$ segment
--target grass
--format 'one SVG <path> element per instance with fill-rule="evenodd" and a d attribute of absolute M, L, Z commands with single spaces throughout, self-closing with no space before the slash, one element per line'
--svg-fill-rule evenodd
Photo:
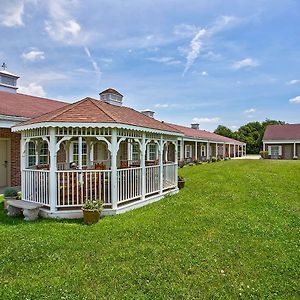
<path fill-rule="evenodd" d="M 0 240 L 2 252 L 0 258 L 0 299 L 191 299 L 198 298 L 219 299 L 262 299 L 267 298 L 290 299 L 299 299 L 300 285 L 300 249 L 299 245 L 300 215 L 300 163 L 296 161 L 230 161 L 182 168 L 179 172 L 186 178 L 186 187 L 175 196 L 167 197 L 161 201 L 122 215 L 102 219 L 98 224 L 91 226 L 84 226 L 81 221 L 51 220 L 39 220 L 28 224 L 21 219 L 6 217 L 1 203 L 0 216 Z"/>

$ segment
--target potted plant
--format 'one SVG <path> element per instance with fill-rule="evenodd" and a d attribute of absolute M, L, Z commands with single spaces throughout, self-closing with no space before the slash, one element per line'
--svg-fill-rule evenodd
<path fill-rule="evenodd" d="M 100 218 L 101 212 L 103 209 L 103 202 L 99 200 L 93 200 L 95 201 L 89 200 L 88 199 L 82 207 L 84 222 L 85 224 L 89 225 L 94 224 L 98 222 Z"/>
<path fill-rule="evenodd" d="M 184 178 L 180 176 L 178 176 L 178 188 L 180 189 L 184 188 L 185 182 Z"/>
<path fill-rule="evenodd" d="M 17 189 L 11 188 L 13 187 L 9 187 L 4 189 L 4 208 L 7 209 L 7 200 L 16 200 L 18 196 L 18 194 L 16 190 Z"/>
<path fill-rule="evenodd" d="M 298 160 L 298 156 L 293 156 L 293 160 Z"/>

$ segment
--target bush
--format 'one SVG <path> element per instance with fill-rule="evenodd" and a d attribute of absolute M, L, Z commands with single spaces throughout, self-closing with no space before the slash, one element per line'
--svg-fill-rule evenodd
<path fill-rule="evenodd" d="M 194 163 L 190 162 L 192 163 L 187 164 L 190 166 L 194 166 Z"/>
<path fill-rule="evenodd" d="M 217 158 L 216 157 L 212 157 L 211 160 L 211 162 L 217 162 Z"/>
<path fill-rule="evenodd" d="M 298 160 L 298 156 L 293 156 L 293 160 Z"/>
<path fill-rule="evenodd" d="M 225 157 L 224 160 L 225 161 L 227 161 L 231 159 L 229 157 Z"/>
<path fill-rule="evenodd" d="M 17 198 L 18 194 L 18 193 L 15 188 L 9 187 L 5 189 L 4 192 L 4 197 L 7 198 Z"/>
<path fill-rule="evenodd" d="M 260 154 L 262 158 L 266 159 L 270 156 L 269 155 L 268 151 L 260 151 L 259 154 Z"/>
<path fill-rule="evenodd" d="M 184 161 L 179 161 L 178 165 L 181 169 L 182 168 L 186 165 L 186 162 Z"/>
<path fill-rule="evenodd" d="M 193 162 L 196 166 L 197 165 L 199 164 L 199 160 L 195 159 L 194 158 Z"/>

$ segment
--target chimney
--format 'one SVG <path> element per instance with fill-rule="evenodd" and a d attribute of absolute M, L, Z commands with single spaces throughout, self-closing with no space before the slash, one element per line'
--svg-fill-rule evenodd
<path fill-rule="evenodd" d="M 191 126 L 192 129 L 196 129 L 199 130 L 199 125 L 201 124 L 197 123 L 192 123 Z"/>
<path fill-rule="evenodd" d="M 109 88 L 99 93 L 100 97 L 100 101 L 101 100 L 105 102 L 113 105 L 122 106 L 123 102 L 123 95 L 116 90 L 112 88 Z"/>
<path fill-rule="evenodd" d="M 148 109 L 141 111 L 141 113 L 149 117 L 154 118 L 154 114 L 155 112 L 149 109 Z"/>
<path fill-rule="evenodd" d="M 18 76 L 7 71 L 6 72 L 7 67 L 5 63 L 3 63 L 2 65 L 2 69 L 4 69 L 0 71 L 0 91 L 10 92 L 12 93 L 16 93 L 17 87 L 17 81 L 19 77 L 20 76 Z"/>

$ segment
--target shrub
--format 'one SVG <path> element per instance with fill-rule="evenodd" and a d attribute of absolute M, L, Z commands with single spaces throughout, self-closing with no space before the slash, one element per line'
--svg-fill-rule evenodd
<path fill-rule="evenodd" d="M 211 162 L 217 162 L 217 158 L 216 157 L 212 157 L 211 160 Z"/>
<path fill-rule="evenodd" d="M 217 157 L 217 160 L 218 162 L 222 160 L 221 159 L 220 157 Z"/>
<path fill-rule="evenodd" d="M 17 198 L 18 194 L 18 192 L 16 191 L 17 190 L 11 187 L 9 187 L 5 189 L 4 192 L 4 197 L 7 198 Z"/>
<path fill-rule="evenodd" d="M 199 160 L 198 159 L 194 159 L 193 162 L 196 166 L 197 165 L 199 164 Z"/>
<path fill-rule="evenodd" d="M 293 160 L 298 160 L 298 156 L 293 156 Z"/>
<path fill-rule="evenodd" d="M 266 159 L 270 156 L 269 155 L 268 151 L 260 151 L 259 154 L 260 154 L 262 158 Z"/>
<path fill-rule="evenodd" d="M 93 200 L 95 201 L 89 200 L 88 200 L 83 204 L 82 209 L 87 210 L 93 211 L 97 211 L 101 212 L 103 208 L 103 202 L 99 200 Z"/>
<path fill-rule="evenodd" d="M 224 160 L 224 161 L 228 161 L 230 158 L 229 157 L 225 157 Z"/>
<path fill-rule="evenodd" d="M 179 161 L 178 165 L 181 169 L 182 168 L 186 165 L 186 162 L 183 160 L 184 161 Z"/>
<path fill-rule="evenodd" d="M 190 166 L 194 166 L 194 163 L 190 162 L 192 163 L 187 164 Z"/>

